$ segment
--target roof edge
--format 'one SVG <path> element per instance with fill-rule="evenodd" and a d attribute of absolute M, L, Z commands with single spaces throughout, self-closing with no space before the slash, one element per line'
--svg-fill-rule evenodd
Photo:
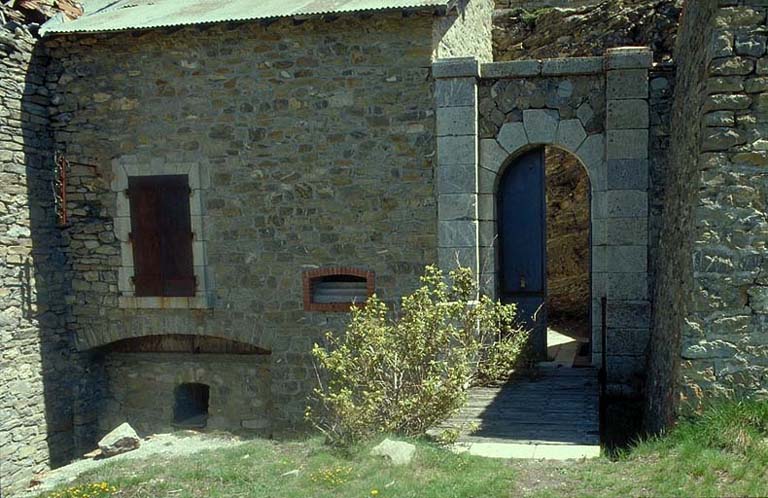
<path fill-rule="evenodd" d="M 93 29 L 71 30 L 61 29 L 74 22 L 67 19 L 63 14 L 59 13 L 41 26 L 39 32 L 41 37 L 57 35 L 74 35 L 97 34 L 156 30 L 192 26 L 198 26 L 231 23 L 241 23 L 256 22 L 268 24 L 285 19 L 293 19 L 297 21 L 304 21 L 312 19 L 335 18 L 343 16 L 357 16 L 376 13 L 389 13 L 400 12 L 404 13 L 415 12 L 421 13 L 430 12 L 438 16 L 444 16 L 458 8 L 458 0 L 448 0 L 444 2 L 437 2 L 432 5 L 422 5 L 410 7 L 399 7 L 346 10 L 264 17 L 255 16 L 234 19 L 207 21 L 194 21 L 162 24 L 151 26 L 140 26 L 109 29 Z"/>

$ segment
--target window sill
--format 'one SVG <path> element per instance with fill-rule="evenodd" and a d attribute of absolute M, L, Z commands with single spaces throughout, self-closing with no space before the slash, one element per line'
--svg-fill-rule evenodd
<path fill-rule="evenodd" d="M 354 303 L 350 302 L 346 303 L 315 303 L 311 302 L 305 305 L 305 311 L 316 312 L 344 312 L 349 313 L 353 307 L 362 308 L 366 303 Z"/>
<path fill-rule="evenodd" d="M 118 301 L 119 308 L 132 309 L 212 309 L 212 302 L 206 295 L 201 296 L 187 297 L 146 297 L 124 296 L 119 296 Z"/>

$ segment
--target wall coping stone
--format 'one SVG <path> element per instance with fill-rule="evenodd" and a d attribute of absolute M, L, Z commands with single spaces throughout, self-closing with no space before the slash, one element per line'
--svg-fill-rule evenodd
<path fill-rule="evenodd" d="M 653 66 L 653 55 L 651 49 L 647 47 L 619 47 L 606 50 L 605 56 L 555 58 L 549 59 L 534 59 L 481 63 L 479 75 L 483 78 L 494 78 L 517 77 L 574 75 L 581 75 L 600 74 L 607 70 L 624 69 L 647 69 Z M 436 78 L 474 75 L 476 74 L 455 74 L 463 69 L 459 62 L 470 58 L 446 59 L 442 61 L 436 61 L 433 65 L 433 73 Z M 437 70 L 437 64 L 444 66 Z"/>
<path fill-rule="evenodd" d="M 440 59 L 433 62 L 432 67 L 432 74 L 435 79 L 466 77 L 478 77 L 480 74 L 480 65 L 478 60 L 474 57 L 459 57 L 455 58 Z"/>
<path fill-rule="evenodd" d="M 516 76 L 536 76 L 541 74 L 542 61 L 538 60 L 516 60 L 510 61 L 485 63 L 481 65 L 481 76 L 484 78 L 492 78 Z"/>
<path fill-rule="evenodd" d="M 599 74 L 604 72 L 604 57 L 573 57 L 571 58 L 562 58 L 548 59 L 543 61 L 542 70 L 542 76 L 570 75 Z"/>
<path fill-rule="evenodd" d="M 621 69 L 644 69 L 652 67 L 653 61 L 653 54 L 650 48 L 646 47 L 619 47 L 607 49 L 605 54 L 606 70 Z"/>
<path fill-rule="evenodd" d="M 487 63 L 482 64 L 480 73 L 482 78 L 526 77 L 537 76 L 580 75 L 600 74 L 604 72 L 604 57 L 572 57 L 570 58 L 561 58 L 537 60 L 523 60 Z"/>

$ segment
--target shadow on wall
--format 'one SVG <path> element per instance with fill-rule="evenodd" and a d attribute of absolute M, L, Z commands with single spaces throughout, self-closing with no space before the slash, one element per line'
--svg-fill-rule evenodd
<path fill-rule="evenodd" d="M 45 430 L 50 466 L 55 467 L 68 463 L 84 449 L 94 447 L 96 410 L 100 394 L 99 379 L 103 378 L 92 353 L 79 353 L 75 347 L 75 337 L 69 317 L 67 300 L 71 293 L 70 284 L 71 270 L 65 250 L 69 243 L 69 234 L 59 218 L 61 203 L 56 201 L 61 192 L 59 183 L 62 178 L 57 171 L 49 112 L 50 105 L 46 83 L 48 59 L 43 48 L 38 43 L 33 50 L 32 57 L 26 76 L 21 105 L 22 114 L 21 129 L 25 167 L 31 250 L 19 273 L 23 297 L 22 321 L 39 334 L 39 342 L 45 413 Z M 79 192 L 77 185 L 70 185 L 70 195 Z"/>

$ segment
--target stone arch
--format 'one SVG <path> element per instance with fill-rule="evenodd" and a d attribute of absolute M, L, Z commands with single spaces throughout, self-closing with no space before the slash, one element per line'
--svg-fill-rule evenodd
<path fill-rule="evenodd" d="M 609 49 L 604 56 L 480 63 L 468 58 L 438 60 L 432 65 L 435 86 L 437 150 L 438 260 L 441 267 L 468 266 L 477 272 L 483 292 L 496 296 L 495 215 L 496 184 L 505 165 L 526 150 L 536 146 L 553 146 L 572 153 L 584 165 L 591 183 L 591 307 L 594 346 L 600 346 L 600 315 L 606 299 L 608 383 L 611 392 L 636 391 L 642 370 L 650 325 L 650 278 L 648 258 L 649 227 L 649 108 L 648 73 L 652 60 L 650 49 L 639 47 Z M 603 353 L 599 347 L 593 348 L 593 365 L 600 365 Z"/>
<path fill-rule="evenodd" d="M 233 333 L 226 331 L 211 331 L 200 328 L 194 316 L 188 315 L 180 315 L 168 316 L 158 313 L 157 318 L 159 325 L 155 327 L 144 327 L 135 322 L 136 317 L 128 317 L 127 320 L 132 321 L 130 325 L 120 321 L 111 322 L 108 326 L 96 329 L 90 326 L 83 326 L 77 336 L 77 348 L 81 351 L 95 350 L 109 347 L 111 344 L 126 340 L 141 340 L 149 337 L 172 336 L 191 336 L 201 338 L 207 338 L 238 343 L 270 352 L 274 351 L 274 334 L 267 332 L 261 334 Z"/>
<path fill-rule="evenodd" d="M 605 140 L 603 133 L 587 133 L 579 119 L 561 119 L 557 111 L 537 109 L 524 111 L 522 121 L 505 123 L 495 138 L 479 140 L 478 196 L 480 283 L 483 292 L 495 297 L 497 290 L 498 258 L 496 253 L 498 241 L 496 211 L 498 184 L 505 170 L 523 153 L 533 148 L 547 146 L 559 148 L 573 155 L 584 169 L 589 179 L 591 194 L 591 216 L 593 221 L 600 212 L 600 206 L 605 203 L 605 179 L 606 175 Z M 593 268 L 601 256 L 596 248 L 599 239 L 592 237 L 590 245 Z M 593 295 L 597 295 L 593 286 Z"/>
<path fill-rule="evenodd" d="M 99 348 L 106 352 L 127 353 L 175 353 L 253 355 L 269 355 L 271 351 L 253 344 L 229 338 L 210 335 L 182 334 L 170 334 L 165 333 L 123 338 L 103 345 Z"/>

